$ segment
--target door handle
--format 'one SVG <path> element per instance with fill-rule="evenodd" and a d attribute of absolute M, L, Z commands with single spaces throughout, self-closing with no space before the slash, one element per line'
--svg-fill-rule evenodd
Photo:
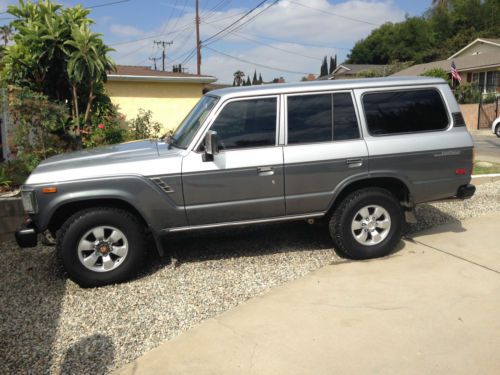
<path fill-rule="evenodd" d="M 358 159 L 347 159 L 347 161 L 346 162 L 349 168 L 361 167 L 363 164 L 363 160 L 360 158 L 356 158 Z"/>
<path fill-rule="evenodd" d="M 257 170 L 258 175 L 261 176 L 269 176 L 274 175 L 274 171 L 272 167 L 258 167 Z"/>

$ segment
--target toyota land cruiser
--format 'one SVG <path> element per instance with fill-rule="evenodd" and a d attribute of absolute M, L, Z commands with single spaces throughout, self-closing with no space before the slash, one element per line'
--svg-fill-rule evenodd
<path fill-rule="evenodd" d="M 473 156 L 473 144 L 455 99 L 447 83 L 441 79 L 417 77 L 392 78 L 268 85 L 222 89 L 206 93 L 167 141 L 146 140 L 55 156 L 40 164 L 22 187 L 22 199 L 29 219 L 15 235 L 21 248 L 37 245 L 37 234 L 47 232 L 56 238 L 56 253 L 69 277 L 82 286 L 97 286 L 124 281 L 134 275 L 140 266 L 147 234 L 152 237 L 160 255 L 169 250 L 162 247 L 161 236 L 175 232 L 268 222 L 322 218 L 327 219 L 335 248 L 355 259 L 367 259 L 388 254 L 400 240 L 406 218 L 411 218 L 415 204 L 450 198 L 470 198 L 476 189 L 470 184 Z"/>

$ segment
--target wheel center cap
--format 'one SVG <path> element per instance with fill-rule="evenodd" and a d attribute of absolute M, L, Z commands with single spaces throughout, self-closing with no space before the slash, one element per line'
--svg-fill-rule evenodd
<path fill-rule="evenodd" d="M 367 224 L 367 228 L 371 231 L 374 230 L 376 226 L 375 222 L 371 221 Z"/>
<path fill-rule="evenodd" d="M 96 249 L 99 253 L 103 255 L 107 255 L 111 251 L 110 246 L 106 243 L 101 243 L 97 245 L 97 249 Z"/>

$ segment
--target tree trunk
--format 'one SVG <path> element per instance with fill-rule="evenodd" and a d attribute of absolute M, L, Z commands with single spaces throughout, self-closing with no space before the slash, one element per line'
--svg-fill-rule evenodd
<path fill-rule="evenodd" d="M 82 148 L 81 132 L 79 120 L 79 115 L 78 100 L 77 89 L 76 84 L 72 84 L 73 108 L 74 106 L 74 120 L 76 123 L 76 131 L 75 129 L 76 136 L 76 147 L 78 150 Z"/>
<path fill-rule="evenodd" d="M 84 124 L 88 124 L 87 123 L 90 113 L 93 101 L 95 99 L 95 95 L 93 93 L 93 83 L 90 84 L 90 90 L 87 105 L 84 118 Z"/>

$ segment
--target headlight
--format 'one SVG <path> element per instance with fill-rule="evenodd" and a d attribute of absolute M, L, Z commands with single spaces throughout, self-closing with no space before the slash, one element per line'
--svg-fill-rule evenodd
<path fill-rule="evenodd" d="M 35 213 L 37 209 L 35 193 L 34 191 L 22 191 L 21 194 L 23 206 L 26 213 Z"/>

